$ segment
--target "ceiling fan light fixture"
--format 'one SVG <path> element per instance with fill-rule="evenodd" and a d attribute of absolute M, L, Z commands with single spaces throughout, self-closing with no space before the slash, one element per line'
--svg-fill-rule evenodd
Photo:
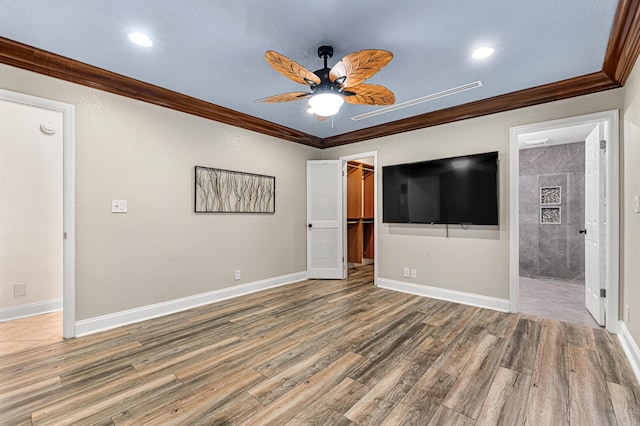
<path fill-rule="evenodd" d="M 309 105 L 316 115 L 326 117 L 332 116 L 338 113 L 344 102 L 344 100 L 342 96 L 338 94 L 329 92 L 330 93 L 325 92 L 316 94 L 309 99 Z"/>
<path fill-rule="evenodd" d="M 484 46 L 475 50 L 472 55 L 474 59 L 483 59 L 488 57 L 492 55 L 495 51 L 495 49 L 491 47 L 485 46 Z"/>

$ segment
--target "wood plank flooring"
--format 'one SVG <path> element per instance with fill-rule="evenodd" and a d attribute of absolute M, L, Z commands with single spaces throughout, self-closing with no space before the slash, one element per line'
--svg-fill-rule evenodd
<path fill-rule="evenodd" d="M 34 347 L 11 347 L 5 342 L 0 360 L 0 424 L 5 425 L 183 425 L 187 424 L 290 425 L 304 424 L 329 425 L 363 424 L 378 425 L 640 425 L 640 388 L 616 338 L 603 330 L 534 317 L 498 312 L 390 291 L 373 287 L 371 266 L 352 271 L 348 280 L 310 280 L 75 339 L 41 344 Z"/>
<path fill-rule="evenodd" d="M 63 341 L 63 330 L 62 311 L 51 313 L 33 316 L 5 322 L 0 322 L 0 355 Z"/>

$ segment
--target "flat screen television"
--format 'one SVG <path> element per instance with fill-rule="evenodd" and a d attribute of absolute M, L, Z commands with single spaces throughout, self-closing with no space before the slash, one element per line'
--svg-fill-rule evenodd
<path fill-rule="evenodd" d="M 452 224 L 498 225 L 498 202 L 499 198 L 498 181 L 498 151 L 457 157 L 386 166 L 382 168 L 383 191 L 382 191 L 383 223 Z"/>

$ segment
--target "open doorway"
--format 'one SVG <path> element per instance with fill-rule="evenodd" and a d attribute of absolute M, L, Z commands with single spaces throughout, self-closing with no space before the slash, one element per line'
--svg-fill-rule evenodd
<path fill-rule="evenodd" d="M 376 177 L 377 163 L 377 151 L 342 157 L 336 160 L 307 160 L 307 279 L 345 279 L 348 274 L 348 264 L 365 266 L 373 264 L 373 282 L 377 284 L 378 271 L 377 266 L 378 248 L 377 226 L 376 222 L 378 177 Z M 353 244 L 353 248 L 349 249 L 349 240 Z M 368 193 L 366 201 L 363 196 L 364 192 Z M 348 186 L 353 188 L 349 194 Z M 352 256 L 349 261 L 349 250 Z M 348 212 L 348 203 L 351 207 Z"/>
<path fill-rule="evenodd" d="M 70 105 L 0 89 L 0 105 L 3 110 L 2 159 L 3 180 L 0 193 L 3 207 L 1 222 L 2 241 L 6 243 L 2 249 L 3 306 L 0 310 L 4 319 L 22 318 L 62 309 L 62 328 L 58 333 L 66 338 L 75 337 L 74 282 L 75 271 L 74 258 L 74 139 L 73 135 L 74 107 Z"/>
<path fill-rule="evenodd" d="M 546 133 L 544 138 L 532 139 L 523 138 L 520 144 L 520 218 L 519 306 L 521 312 L 587 326 L 595 327 L 600 326 L 585 308 L 585 238 L 582 232 L 585 228 L 585 139 L 589 129 L 582 130 L 578 125 Z"/>
<path fill-rule="evenodd" d="M 373 195 L 375 172 L 372 159 L 367 158 L 363 159 L 347 161 L 346 171 L 347 183 L 346 193 L 347 197 L 347 217 L 346 221 L 347 239 L 347 258 L 348 270 L 365 265 L 374 264 L 374 243 L 373 239 L 375 222 Z"/>
<path fill-rule="evenodd" d="M 618 292 L 617 265 L 617 150 L 617 111 L 608 112 L 513 128 L 511 134 L 512 151 L 511 163 L 511 310 L 591 326 L 605 325 L 610 330 L 617 325 L 617 296 Z M 595 162 L 587 154 L 596 152 Z"/>
<path fill-rule="evenodd" d="M 376 269 L 377 249 L 376 245 L 377 235 L 376 231 L 377 189 L 377 152 L 370 152 L 360 154 L 341 157 L 344 165 L 344 186 L 345 212 L 344 216 L 345 232 L 344 242 L 346 258 L 346 275 L 355 268 L 369 267 L 374 269 L 374 277 L 377 277 Z"/>

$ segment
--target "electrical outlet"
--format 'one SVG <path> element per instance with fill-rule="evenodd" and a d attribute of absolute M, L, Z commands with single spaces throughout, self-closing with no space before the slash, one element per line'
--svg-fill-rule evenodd
<path fill-rule="evenodd" d="M 235 280 L 240 280 L 241 278 L 241 270 L 237 269 L 239 270 L 235 270 Z"/>
<path fill-rule="evenodd" d="M 405 278 L 409 278 L 410 276 L 410 268 L 406 267 L 404 267 L 403 271 L 403 275 Z"/>
<path fill-rule="evenodd" d="M 23 297 L 27 296 L 27 283 L 18 283 L 14 284 L 14 297 Z"/>
<path fill-rule="evenodd" d="M 411 269 L 410 274 L 412 279 L 413 278 L 417 278 L 417 273 L 416 269 Z"/>

